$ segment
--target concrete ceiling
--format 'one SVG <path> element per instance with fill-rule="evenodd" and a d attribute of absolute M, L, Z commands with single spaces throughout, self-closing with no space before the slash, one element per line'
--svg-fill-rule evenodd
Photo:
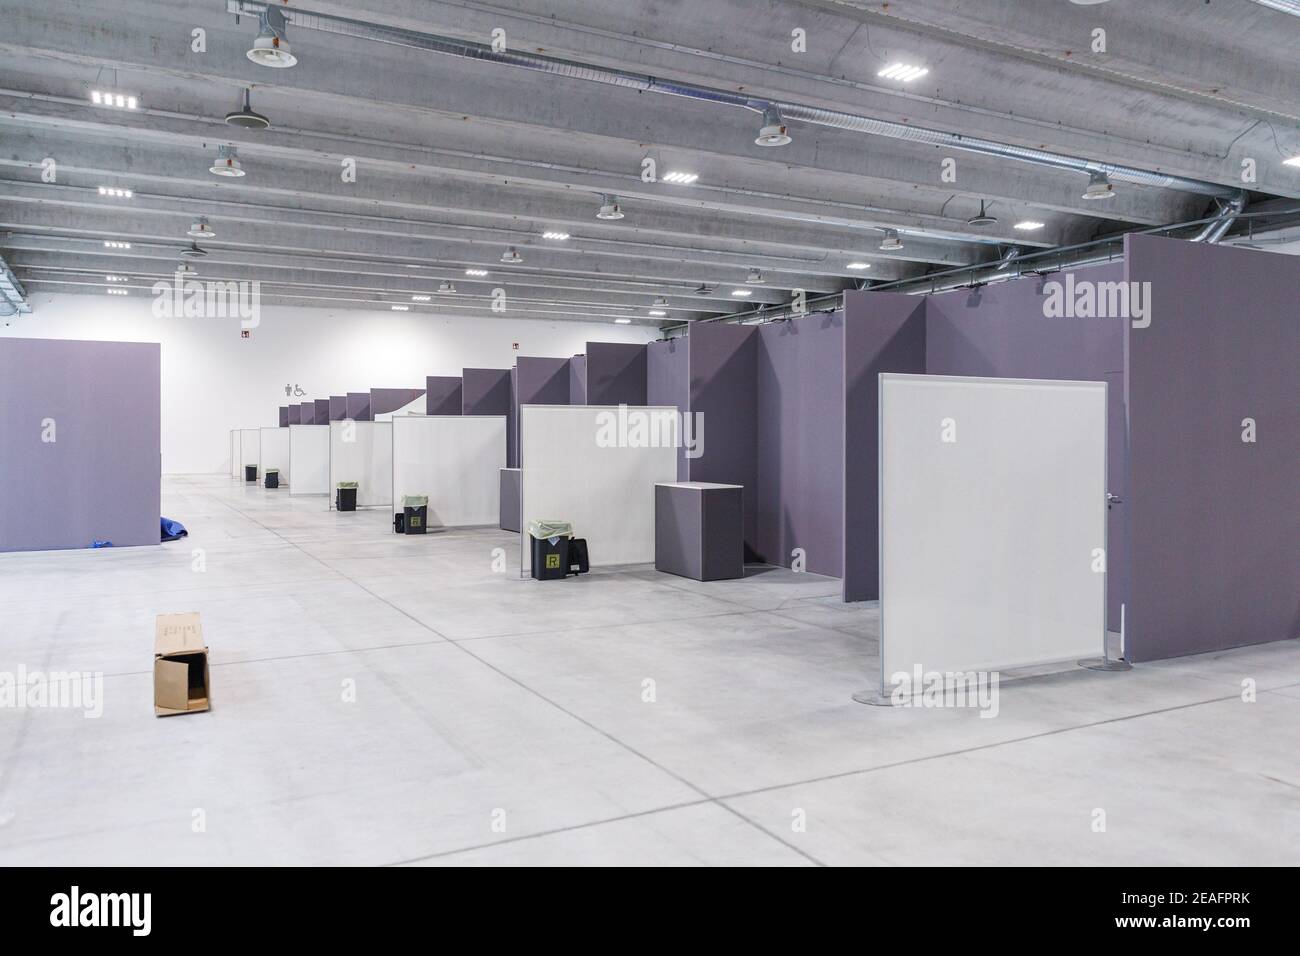
<path fill-rule="evenodd" d="M 255 15 L 235 21 L 224 0 L 87 2 L 2 0 L 0 9 L 0 253 L 28 292 L 103 292 L 105 274 L 127 275 L 134 295 L 173 273 L 191 220 L 205 215 L 214 231 L 199 278 L 261 280 L 263 301 L 367 309 L 402 302 L 416 311 L 491 315 L 491 290 L 504 288 L 510 316 L 673 323 L 789 301 L 794 288 L 816 294 L 996 260 L 1015 244 L 1027 252 L 1210 215 L 1218 208 L 1206 192 L 1117 182 L 1115 199 L 1084 201 L 1087 173 L 790 120 L 791 144 L 767 149 L 753 143 L 762 119 L 751 109 L 564 77 L 288 24 L 296 65 L 279 71 L 254 64 L 245 55 L 259 26 Z M 771 101 L 789 102 L 1242 189 L 1242 160 L 1255 160 L 1251 200 L 1300 199 L 1300 167 L 1282 165 L 1300 150 L 1300 18 L 1251 0 L 1119 0 L 1086 6 L 1067 0 L 937 0 L 766 2 L 754 0 L 574 0 L 305 2 L 287 8 L 486 44 L 502 29 L 507 47 Z M 223 122 L 247 91 L 272 128 L 248 131 Z M 691 186 L 642 181 L 644 158 L 700 176 Z M 247 176 L 225 180 L 207 172 L 221 144 L 236 146 Z M 92 89 L 114 89 L 139 97 L 136 111 L 93 106 Z M 877 78 L 878 70 L 900 60 L 930 70 L 909 84 Z M 603 193 L 617 196 L 626 218 L 611 222 L 594 218 Z M 903 231 L 902 251 L 878 249 L 885 227 Z M 130 200 L 99 195 L 104 185 L 133 190 Z M 669 302 L 664 321 L 647 315 L 659 295 Z M 996 224 L 970 226 L 983 201 Z M 191 50 L 194 29 L 206 30 L 206 52 Z M 1091 52 L 1097 28 L 1106 30 L 1106 53 Z M 806 52 L 791 51 L 795 30 L 806 31 Z M 1034 233 L 1012 228 L 1026 218 L 1046 224 Z M 499 262 L 511 245 L 523 256 L 516 266 Z M 54 182 L 41 175 L 47 158 L 58 163 Z M 344 162 L 355 161 L 356 182 L 343 181 Z M 944 177 L 946 158 L 956 159 L 956 181 Z M 443 279 L 455 282 L 454 295 L 435 293 Z M 130 241 L 130 249 L 104 248 L 104 240 Z M 766 283 L 744 283 L 756 267 Z"/>

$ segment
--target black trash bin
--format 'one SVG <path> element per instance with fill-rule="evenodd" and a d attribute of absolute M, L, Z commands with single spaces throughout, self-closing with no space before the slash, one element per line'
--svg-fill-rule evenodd
<path fill-rule="evenodd" d="M 245 465 L 245 481 L 255 483 L 258 478 L 258 465 Z"/>
<path fill-rule="evenodd" d="M 428 515 L 428 497 L 423 495 L 413 495 L 403 497 L 404 534 L 426 534 Z"/>
<path fill-rule="evenodd" d="M 268 489 L 275 489 L 279 487 L 279 473 L 278 469 L 269 469 L 265 472 L 264 481 L 264 487 Z"/>
<path fill-rule="evenodd" d="M 339 512 L 347 511 L 351 512 L 356 510 L 357 490 L 357 482 L 342 482 L 336 490 L 336 500 L 335 507 Z"/>
<path fill-rule="evenodd" d="M 569 548 L 571 529 L 567 523 L 552 521 L 530 521 L 527 530 L 530 538 L 531 560 L 531 577 L 540 580 L 553 580 L 565 578 L 569 572 Z"/>
<path fill-rule="evenodd" d="M 568 557 L 568 570 L 575 575 L 589 572 L 589 561 L 586 538 L 571 538 L 569 542 Z"/>

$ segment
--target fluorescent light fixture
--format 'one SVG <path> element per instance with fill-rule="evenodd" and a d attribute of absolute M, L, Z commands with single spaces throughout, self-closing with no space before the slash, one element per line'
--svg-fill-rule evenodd
<path fill-rule="evenodd" d="M 209 169 L 212 174 L 229 178 L 242 177 L 246 174 L 238 157 L 236 148 L 228 145 L 221 145 L 218 149 L 217 159 Z"/>
<path fill-rule="evenodd" d="M 631 324 L 632 320 L 629 318 L 617 318 L 614 320 L 616 324 Z"/>
<path fill-rule="evenodd" d="M 475 277 L 482 277 L 488 275 L 488 271 L 483 269 L 473 268 L 469 268 L 465 270 L 465 275 Z"/>
<path fill-rule="evenodd" d="M 522 258 L 514 246 L 508 248 L 506 252 L 502 254 L 500 262 L 509 264 L 516 264 L 522 261 Z"/>
<path fill-rule="evenodd" d="M 1300 154 L 1284 160 L 1283 165 L 1295 167 L 1300 167 Z"/>
<path fill-rule="evenodd" d="M 663 176 L 662 181 L 666 183 L 686 185 L 692 184 L 698 180 L 699 176 L 696 174 L 683 171 L 670 171 Z"/>
<path fill-rule="evenodd" d="M 865 270 L 871 268 L 871 264 L 866 262 L 858 261 L 847 263 L 847 268 L 853 270 Z"/>
<path fill-rule="evenodd" d="M 394 304 L 389 307 L 393 311 L 397 311 L 404 312 L 410 310 L 410 306 L 402 304 Z"/>
<path fill-rule="evenodd" d="M 895 80 L 906 83 L 928 74 L 928 68 L 921 67 L 900 62 L 892 64 L 878 72 L 877 76 L 881 78 Z"/>
<path fill-rule="evenodd" d="M 113 282 L 124 282 L 128 281 L 128 277 L 114 274 L 110 274 L 105 276 L 106 281 Z"/>
<path fill-rule="evenodd" d="M 138 99 L 134 96 L 109 91 L 91 90 L 91 101 L 95 105 L 111 108 L 134 110 L 138 109 Z"/>
<path fill-rule="evenodd" d="M 116 198 L 133 198 L 132 190 L 113 187 L 98 186 L 98 191 L 100 196 L 108 196 Z"/>
<path fill-rule="evenodd" d="M 664 310 L 660 309 L 652 309 L 647 313 L 653 317 L 666 317 L 668 313 Z"/>
<path fill-rule="evenodd" d="M 107 248 L 126 249 L 130 249 L 131 245 L 129 242 L 105 240 L 102 245 Z"/>
<path fill-rule="evenodd" d="M 1092 171 L 1089 183 L 1082 198 L 1086 200 L 1103 200 L 1113 198 L 1114 194 L 1114 188 L 1105 172 Z"/>
<path fill-rule="evenodd" d="M 1046 225 L 1042 222 L 1033 220 L 1024 220 L 1014 225 L 1014 229 L 1022 231 L 1035 231 L 1044 227 Z"/>
<path fill-rule="evenodd" d="M 431 301 L 432 296 L 425 294 L 416 294 L 411 297 L 413 302 L 426 302 Z"/>
<path fill-rule="evenodd" d="M 571 237 L 568 233 L 556 231 L 547 231 L 543 233 L 543 238 L 549 240 L 563 241 L 568 239 Z"/>
<path fill-rule="evenodd" d="M 788 135 L 786 126 L 778 108 L 771 104 L 764 110 L 763 119 L 763 124 L 755 141 L 756 146 L 775 147 L 787 145 L 792 142 L 792 138 Z"/>
<path fill-rule="evenodd" d="M 128 295 L 128 290 L 120 288 L 106 288 L 105 291 L 107 294 L 120 295 Z"/>
<path fill-rule="evenodd" d="M 753 294 L 751 289 L 734 289 L 731 293 L 732 296 L 739 297 L 747 297 Z"/>

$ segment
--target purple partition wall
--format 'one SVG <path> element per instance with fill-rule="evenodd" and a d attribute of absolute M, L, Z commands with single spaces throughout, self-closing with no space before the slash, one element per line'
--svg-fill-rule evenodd
<path fill-rule="evenodd" d="M 300 405 L 294 404 L 287 407 L 287 424 L 291 425 L 298 424 L 302 424 L 302 410 Z"/>
<path fill-rule="evenodd" d="M 653 406 L 674 406 L 682 416 L 690 410 L 690 384 L 689 337 L 680 337 L 651 343 L 647 347 L 647 404 Z M 685 456 L 685 449 L 680 449 L 678 459 L 678 481 L 686 481 L 689 476 L 689 461 Z"/>
<path fill-rule="evenodd" d="M 587 357 L 583 355 L 574 355 L 569 362 L 569 404 L 576 405 L 588 405 L 587 397 L 588 393 L 587 384 Z"/>
<path fill-rule="evenodd" d="M 463 385 L 461 377 L 447 376 L 427 376 L 426 381 L 426 403 L 425 410 L 427 415 L 462 415 Z"/>
<path fill-rule="evenodd" d="M 1297 358 L 1300 354 L 1300 258 L 1161 238 L 1129 235 L 1126 239 L 1128 281 L 1149 284 L 1150 325 L 1128 330 L 1126 349 L 1129 428 L 1129 526 L 1131 590 L 1126 627 L 1128 654 L 1143 661 L 1296 637 L 1300 632 L 1297 543 L 1300 539 L 1300 485 L 1296 472 L 1300 417 L 1297 413 Z"/>
<path fill-rule="evenodd" d="M 346 418 L 356 421 L 372 421 L 371 408 L 371 400 L 369 392 L 347 392 L 346 397 Z"/>
<path fill-rule="evenodd" d="M 378 415 L 390 413 L 402 408 L 426 394 L 423 389 L 389 388 L 371 388 L 370 393 L 370 401 L 369 410 L 371 419 Z"/>
<path fill-rule="evenodd" d="M 646 346 L 641 344 L 590 342 L 586 343 L 586 403 L 592 405 L 645 405 L 647 401 L 647 379 Z"/>
<path fill-rule="evenodd" d="M 347 418 L 346 403 L 346 395 L 342 396 L 330 396 L 328 402 L 328 421 L 340 421 Z"/>
<path fill-rule="evenodd" d="M 926 301 L 923 297 L 884 292 L 847 291 L 845 295 L 843 371 L 844 381 L 844 482 L 843 597 L 845 601 L 879 600 L 879 526 L 878 493 L 879 398 L 878 375 L 890 372 L 919 374 L 926 372 Z"/>
<path fill-rule="evenodd" d="M 702 456 L 686 460 L 690 480 L 744 485 L 744 535 L 746 560 L 762 561 L 757 519 L 761 490 L 758 486 L 757 453 L 760 424 L 757 414 L 757 371 L 758 331 L 756 327 L 717 323 L 704 323 L 691 326 L 688 346 L 688 407 L 698 433 L 702 421 Z"/>
<path fill-rule="evenodd" d="M 570 404 L 569 367 L 570 359 L 519 357 L 515 368 L 514 425 L 514 440 L 513 444 L 515 463 L 512 467 L 518 466 L 519 426 L 518 407 L 527 404 L 542 404 L 565 405 Z"/>
<path fill-rule="evenodd" d="M 286 427 L 289 423 L 289 408 L 286 406 L 280 406 L 278 410 L 278 421 L 279 427 Z"/>
<path fill-rule="evenodd" d="M 331 408 L 330 398 L 314 400 L 315 411 L 314 414 L 314 420 L 316 424 L 326 424 L 332 419 L 330 414 Z"/>
<path fill-rule="evenodd" d="M 159 544 L 161 455 L 160 394 L 160 345 L 152 344 L 14 338 L 0 343 L 0 551 L 16 551 L 88 548 L 94 540 L 108 540 L 118 547 Z"/>
<path fill-rule="evenodd" d="M 1104 381 L 1108 383 L 1108 491 L 1125 498 L 1125 434 L 1123 350 L 1124 324 L 1122 319 L 1047 317 L 1043 308 L 1054 283 L 1085 282 L 1106 283 L 1123 281 L 1123 262 L 1057 273 L 1043 278 L 1023 278 L 987 286 L 973 292 L 959 291 L 926 297 L 926 371 L 930 374 L 1066 380 Z M 1120 610 L 1129 584 L 1124 561 L 1112 560 L 1107 566 L 1108 629 L 1119 630 Z M 1108 538 L 1112 555 L 1119 555 L 1129 508 L 1119 504 L 1108 511 Z"/>
<path fill-rule="evenodd" d="M 804 551 L 806 571 L 834 576 L 842 574 L 844 446 L 843 314 L 836 312 L 758 326 L 756 404 L 758 426 L 756 528 L 758 556 L 767 563 L 790 567 L 794 548 Z"/>
<path fill-rule="evenodd" d="M 464 368 L 462 379 L 462 405 L 461 414 L 466 415 L 488 415 L 509 414 L 511 402 L 510 369 L 500 369 Z"/>
<path fill-rule="evenodd" d="M 512 367 L 510 371 L 510 404 L 507 419 L 507 467 L 512 468 L 518 467 L 517 423 L 518 419 L 518 367 Z"/>
<path fill-rule="evenodd" d="M 300 403 L 300 424 L 316 424 L 315 415 L 315 405 L 314 401 Z"/>

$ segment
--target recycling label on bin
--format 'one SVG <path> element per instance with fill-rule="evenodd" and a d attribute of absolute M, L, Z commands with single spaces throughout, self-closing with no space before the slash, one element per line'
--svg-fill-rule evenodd
<path fill-rule="evenodd" d="M 549 554 L 545 556 L 546 560 L 545 565 L 547 569 L 558 569 L 560 566 L 560 556 L 557 554 Z"/>

